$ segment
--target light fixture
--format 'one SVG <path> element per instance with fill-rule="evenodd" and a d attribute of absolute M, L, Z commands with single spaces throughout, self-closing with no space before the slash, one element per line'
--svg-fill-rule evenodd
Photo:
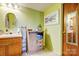
<path fill-rule="evenodd" d="M 11 3 L 7 4 L 8 7 L 11 8 L 13 7 Z"/>
<path fill-rule="evenodd" d="M 18 5 L 16 4 L 14 6 L 16 10 L 18 7 Z"/>
<path fill-rule="evenodd" d="M 0 4 L 4 7 L 5 7 L 13 9 L 18 9 L 19 7 L 19 5 L 15 3 L 4 3 Z"/>

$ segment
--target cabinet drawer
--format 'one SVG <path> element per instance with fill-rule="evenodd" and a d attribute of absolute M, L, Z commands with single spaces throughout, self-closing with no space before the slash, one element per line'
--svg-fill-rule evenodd
<path fill-rule="evenodd" d="M 8 42 L 6 43 L 10 42 L 14 43 L 18 42 L 22 42 L 21 41 L 22 38 L 18 37 L 16 38 L 0 38 L 0 42 Z"/>

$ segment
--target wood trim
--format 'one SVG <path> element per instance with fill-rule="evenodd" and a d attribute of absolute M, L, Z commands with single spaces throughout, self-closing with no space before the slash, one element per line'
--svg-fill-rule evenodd
<path fill-rule="evenodd" d="M 62 9 L 63 13 L 62 11 L 62 57 L 64 55 L 63 53 L 64 47 L 63 49 L 63 44 L 64 40 L 63 39 L 64 35 L 63 37 L 64 29 L 64 3 L 62 6 L 63 11 Z"/>

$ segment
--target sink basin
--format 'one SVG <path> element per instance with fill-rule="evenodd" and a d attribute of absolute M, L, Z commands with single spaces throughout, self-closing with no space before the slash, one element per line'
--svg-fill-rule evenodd
<path fill-rule="evenodd" d="M 9 34 L 4 33 L 6 34 L 2 34 L 1 33 L 0 38 L 4 38 L 15 37 L 22 37 L 21 33 L 15 33 L 11 34 L 7 33 Z"/>

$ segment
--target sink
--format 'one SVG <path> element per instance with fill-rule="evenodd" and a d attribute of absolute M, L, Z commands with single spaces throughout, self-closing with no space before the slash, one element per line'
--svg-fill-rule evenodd
<path fill-rule="evenodd" d="M 7 33 L 3 33 L 5 34 L 2 34 L 1 33 L 0 38 L 4 38 L 15 37 L 22 37 L 21 33 L 11 33 L 13 34 Z"/>

